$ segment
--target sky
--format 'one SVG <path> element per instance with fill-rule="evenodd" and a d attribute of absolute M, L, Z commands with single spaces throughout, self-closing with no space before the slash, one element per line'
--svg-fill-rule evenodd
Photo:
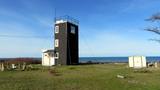
<path fill-rule="evenodd" d="M 144 21 L 152 15 L 160 11 L 160 0 L 0 0 L 0 58 L 7 57 L 41 57 L 41 50 L 48 48 L 53 48 L 54 42 L 54 36 L 53 29 L 54 25 L 55 9 L 56 7 L 56 16 L 61 16 L 68 15 L 73 17 L 79 20 L 79 53 L 80 57 L 100 57 L 123 56 L 141 55 L 148 56 L 160 56 L 160 43 L 148 40 L 154 38 L 159 38 L 159 36 L 153 33 L 145 31 L 144 29 L 152 25 L 154 22 Z"/>

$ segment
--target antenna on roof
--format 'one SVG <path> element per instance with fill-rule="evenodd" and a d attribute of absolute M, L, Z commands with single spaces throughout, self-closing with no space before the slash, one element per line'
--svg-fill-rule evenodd
<path fill-rule="evenodd" d="M 55 24 L 56 24 L 56 14 L 58 13 L 56 12 L 56 7 L 54 13 L 55 15 L 54 15 L 54 27 L 53 30 L 54 30 L 53 32 L 53 35 L 54 35 L 54 31 L 55 31 Z M 54 39 L 53 39 L 53 42 L 54 42 Z M 54 43 L 53 46 L 54 46 Z M 55 37 L 55 36 L 54 36 Z"/>
<path fill-rule="evenodd" d="M 55 9 L 55 16 L 54 20 L 56 23 L 56 16 L 57 12 L 56 11 L 56 7 Z"/>

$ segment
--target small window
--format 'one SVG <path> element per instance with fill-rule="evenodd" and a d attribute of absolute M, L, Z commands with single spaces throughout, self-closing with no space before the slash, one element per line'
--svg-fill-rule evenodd
<path fill-rule="evenodd" d="M 55 59 L 58 59 L 59 57 L 59 53 L 57 51 L 55 54 Z"/>
<path fill-rule="evenodd" d="M 59 33 L 59 26 L 55 26 L 55 33 Z"/>
<path fill-rule="evenodd" d="M 71 33 L 74 34 L 75 34 L 75 27 L 73 26 L 71 26 Z"/>
<path fill-rule="evenodd" d="M 55 39 L 55 47 L 59 47 L 59 40 L 57 39 Z"/>

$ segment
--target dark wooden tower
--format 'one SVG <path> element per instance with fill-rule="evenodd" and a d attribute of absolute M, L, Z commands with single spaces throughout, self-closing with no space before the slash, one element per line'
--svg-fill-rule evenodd
<path fill-rule="evenodd" d="M 54 46 L 55 50 L 55 54 L 56 64 L 65 65 L 69 65 L 78 64 L 79 60 L 79 55 L 78 38 L 78 21 L 68 16 L 66 16 L 64 17 L 56 18 L 55 25 L 55 33 L 54 31 L 55 37 L 55 43 L 54 41 L 55 45 Z"/>

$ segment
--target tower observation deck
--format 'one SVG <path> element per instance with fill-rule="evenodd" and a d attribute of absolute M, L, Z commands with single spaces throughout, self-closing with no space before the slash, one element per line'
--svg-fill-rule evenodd
<path fill-rule="evenodd" d="M 67 15 L 66 16 L 56 17 L 55 20 L 55 24 L 63 23 L 67 22 L 77 25 L 79 24 L 79 22 L 76 18 L 75 20 L 74 18 Z"/>

